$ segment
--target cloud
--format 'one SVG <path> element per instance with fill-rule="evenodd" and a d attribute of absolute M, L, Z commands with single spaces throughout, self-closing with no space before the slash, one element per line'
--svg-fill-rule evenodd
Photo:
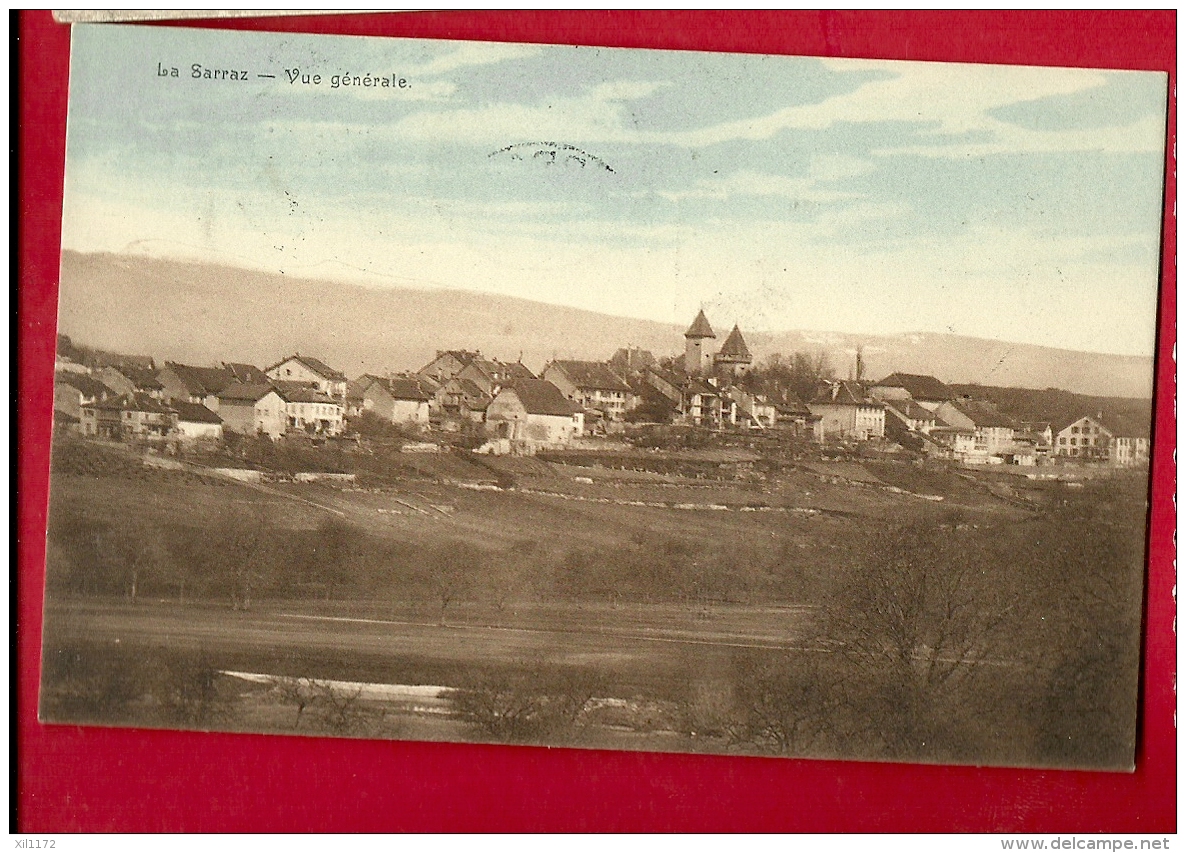
<path fill-rule="evenodd" d="M 826 67 L 838 73 L 877 71 L 885 73 L 851 91 L 815 103 L 792 106 L 762 115 L 681 131 L 653 131 L 635 124 L 628 103 L 658 96 L 674 83 L 667 81 L 612 80 L 578 96 L 533 104 L 501 102 L 478 108 L 415 113 L 396 124 L 398 134 L 417 140 L 445 139 L 486 144 L 539 136 L 593 143 L 668 145 L 695 149 L 739 141 L 763 141 L 790 130 L 826 130 L 847 124 L 907 124 L 916 127 L 917 144 L 885 148 L 880 153 L 908 153 L 961 158 L 975 152 L 1101 150 L 1131 152 L 1157 151 L 1165 134 L 1160 119 L 1150 116 L 1124 126 L 1104 128 L 1069 127 L 1064 130 L 1034 130 L 995 118 L 991 113 L 1004 107 L 1086 92 L 1106 86 L 1111 72 L 1077 69 L 846 60 L 829 60 Z"/>
<path fill-rule="evenodd" d="M 410 80 L 419 77 L 433 77 L 451 73 L 464 68 L 486 65 L 531 57 L 539 53 L 543 48 L 535 45 L 491 43 L 461 43 L 448 53 L 419 64 L 407 66 L 402 73 Z"/>

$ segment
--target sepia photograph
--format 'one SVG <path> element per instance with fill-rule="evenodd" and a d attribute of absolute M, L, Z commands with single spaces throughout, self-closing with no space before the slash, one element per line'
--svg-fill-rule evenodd
<path fill-rule="evenodd" d="M 1167 75 L 1148 72 L 76 24 L 72 25 L 39 718 L 57 724 L 755 756 L 1132 771 L 1136 757 L 1167 120 Z"/>

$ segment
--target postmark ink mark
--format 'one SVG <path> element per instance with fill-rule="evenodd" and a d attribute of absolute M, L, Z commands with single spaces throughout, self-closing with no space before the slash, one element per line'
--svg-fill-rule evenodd
<path fill-rule="evenodd" d="M 487 157 L 519 161 L 540 163 L 546 166 L 574 166 L 580 168 L 592 168 L 614 173 L 614 169 L 599 157 L 572 145 L 547 141 L 520 143 L 509 145 L 490 153 Z"/>

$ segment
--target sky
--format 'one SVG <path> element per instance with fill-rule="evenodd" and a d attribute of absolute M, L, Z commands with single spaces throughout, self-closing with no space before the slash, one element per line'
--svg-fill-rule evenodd
<path fill-rule="evenodd" d="M 755 331 L 817 330 L 873 334 L 944 332 L 1097 352 L 1153 355 L 1164 160 L 1166 76 L 1158 73 L 302 35 L 80 24 L 73 27 L 63 248 L 199 260 L 368 285 L 481 291 L 684 325 L 702 306 L 722 324 Z M 244 80 L 193 77 L 197 67 L 247 73 Z"/>

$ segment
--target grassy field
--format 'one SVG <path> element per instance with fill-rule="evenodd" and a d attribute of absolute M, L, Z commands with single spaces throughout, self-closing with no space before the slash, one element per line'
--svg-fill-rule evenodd
<path fill-rule="evenodd" d="M 1126 664 L 1139 636 L 1139 566 L 1141 482 L 1124 476 L 1089 499 L 1060 482 L 883 459 L 779 459 L 657 472 L 652 460 L 615 457 L 553 461 L 424 455 L 385 470 L 371 457 L 357 486 L 235 482 L 201 470 L 147 468 L 133 453 L 74 444 L 54 456 L 41 713 L 51 720 L 436 739 L 510 740 L 628 748 L 766 752 L 995 763 L 1116 763 L 1126 753 L 1136 670 Z M 439 686 L 447 713 L 362 701 L 341 683 Z M 1105 711 L 1066 696 L 1066 678 L 1087 671 L 1108 685 Z M 1100 625 L 1112 625 L 1114 659 L 1097 662 Z M 244 682 L 227 671 L 262 674 L 267 682 Z M 1113 602 L 1090 588 L 1094 571 Z"/>

